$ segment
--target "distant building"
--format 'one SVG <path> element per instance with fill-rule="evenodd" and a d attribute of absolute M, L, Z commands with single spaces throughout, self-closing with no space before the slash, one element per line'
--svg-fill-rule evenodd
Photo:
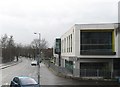
<path fill-rule="evenodd" d="M 107 23 L 103 24 L 76 24 L 69 30 L 64 34 L 61 37 L 61 65 L 62 67 L 66 67 L 68 69 L 72 72 L 74 76 L 79 77 L 81 72 L 79 71 L 82 69 L 88 69 L 93 70 L 91 69 L 107 70 L 113 72 L 116 70 L 120 70 L 120 32 L 118 32 L 118 24 L 112 23 Z"/>
<path fill-rule="evenodd" d="M 61 56 L 60 58 L 61 54 L 61 38 L 56 38 L 54 43 L 54 47 L 53 50 L 54 48 L 53 53 L 55 59 L 56 65 L 59 66 L 61 65 Z"/>
<path fill-rule="evenodd" d="M 45 49 L 42 49 L 42 51 L 41 55 L 44 57 L 46 58 L 44 59 L 48 59 L 53 57 L 53 48 L 49 48 Z"/>

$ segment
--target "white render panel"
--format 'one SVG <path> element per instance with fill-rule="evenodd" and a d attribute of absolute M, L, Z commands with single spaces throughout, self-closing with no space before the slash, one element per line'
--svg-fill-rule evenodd
<path fill-rule="evenodd" d="M 94 30 L 99 29 L 113 29 L 117 27 L 117 24 L 110 23 L 107 23 L 103 24 L 75 24 L 75 26 L 81 29 L 87 30 L 86 29 L 88 30 L 89 28 L 91 30 L 92 29 L 96 29 Z"/>
<path fill-rule="evenodd" d="M 85 62 L 111 62 L 111 60 L 109 59 L 80 59 L 79 61 L 80 63 Z"/>
<path fill-rule="evenodd" d="M 118 33 L 117 32 L 118 40 L 118 46 L 117 44 L 118 48 L 118 56 L 120 59 L 120 29 Z"/>
<path fill-rule="evenodd" d="M 75 54 L 74 55 L 75 51 L 75 46 L 74 48 L 75 44 L 75 39 L 73 38 L 75 38 L 74 34 L 75 36 L 74 31 L 74 25 L 71 29 L 61 36 L 61 41 L 65 39 L 63 38 L 66 38 L 66 52 L 62 52 L 61 55 L 62 56 L 74 56 Z M 72 34 L 72 52 L 67 52 L 67 37 L 70 35 Z"/>
<path fill-rule="evenodd" d="M 80 55 L 80 29 L 79 28 L 75 28 L 75 54 L 76 56 Z"/>
<path fill-rule="evenodd" d="M 62 35 L 61 40 L 62 40 L 71 34 L 72 34 L 72 42 L 73 40 L 72 47 L 72 53 L 66 53 L 68 52 L 62 53 L 61 52 L 61 56 L 69 56 L 67 57 L 75 56 L 81 58 L 118 58 L 118 55 L 120 58 L 120 34 L 119 32 L 117 36 L 116 33 L 117 24 L 107 23 L 109 24 L 104 23 L 106 24 L 76 24 L 69 30 L 64 34 Z M 116 55 L 80 55 L 80 30 L 109 30 L 112 29 L 114 30 L 115 40 L 114 39 L 115 43 L 115 49 Z"/>
<path fill-rule="evenodd" d="M 116 32 L 118 31 L 115 29 L 115 38 L 116 36 L 115 41 L 115 46 L 116 56 L 118 56 L 118 36 Z"/>

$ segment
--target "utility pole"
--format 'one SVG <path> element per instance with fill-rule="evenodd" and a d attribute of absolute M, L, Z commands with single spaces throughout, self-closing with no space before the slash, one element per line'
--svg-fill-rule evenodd
<path fill-rule="evenodd" d="M 39 33 L 38 32 L 39 38 L 39 54 L 37 62 L 38 62 L 38 84 L 40 84 L 40 63 L 41 51 L 40 46 L 41 38 L 41 34 Z M 33 33 L 36 34 L 37 34 L 37 33 Z"/>
<path fill-rule="evenodd" d="M 41 34 L 39 32 L 39 52 L 38 65 L 38 85 L 40 82 L 40 61 L 41 53 L 40 46 L 41 38 Z"/>

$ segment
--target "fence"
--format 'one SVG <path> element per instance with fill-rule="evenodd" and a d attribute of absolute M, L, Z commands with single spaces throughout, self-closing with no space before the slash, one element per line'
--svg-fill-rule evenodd
<path fill-rule="evenodd" d="M 112 72 L 108 70 L 102 70 L 96 69 L 98 70 L 86 69 L 80 69 L 80 77 L 97 77 L 110 78 L 120 77 L 120 70 L 114 70 L 114 72 Z"/>
<path fill-rule="evenodd" d="M 74 69 L 72 70 L 79 73 L 76 74 L 80 74 L 77 76 L 82 77 L 98 77 L 107 78 L 111 78 L 120 77 L 120 70 L 114 70 L 114 72 L 113 72 L 106 70 L 92 69 Z M 44 61 L 47 66 L 53 69 L 56 73 L 60 73 L 67 76 L 69 76 L 67 75 L 71 76 L 69 75 L 74 76 L 75 72 L 73 75 L 73 72 L 72 72 L 68 69 L 64 67 L 60 67 L 55 65 L 49 61 L 47 60 L 48 61 Z"/>
<path fill-rule="evenodd" d="M 110 78 L 112 77 L 112 73 L 110 71 L 104 70 L 97 70 L 85 69 L 81 69 L 80 72 L 80 77 L 97 77 Z"/>
<path fill-rule="evenodd" d="M 48 67 L 49 67 L 55 71 L 56 73 L 61 74 L 66 76 L 71 75 L 72 75 L 72 72 L 66 68 L 64 67 L 57 66 L 52 63 L 48 60 L 45 60 L 44 62 L 47 66 Z"/>

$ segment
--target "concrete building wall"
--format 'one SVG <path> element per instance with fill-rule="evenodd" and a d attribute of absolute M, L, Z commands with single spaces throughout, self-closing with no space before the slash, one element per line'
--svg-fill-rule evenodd
<path fill-rule="evenodd" d="M 65 61 L 62 57 L 61 62 L 61 67 L 65 67 Z"/>
<path fill-rule="evenodd" d="M 117 26 L 118 28 L 117 24 L 76 24 L 75 27 L 75 56 L 81 57 L 82 58 L 86 57 L 89 58 L 93 58 L 94 56 L 94 58 L 98 57 L 99 59 L 99 57 L 103 58 L 101 57 L 106 58 L 118 58 L 117 54 L 120 53 L 119 51 L 118 53 L 118 49 L 119 49 L 120 49 L 120 48 L 118 48 L 120 46 L 117 44 L 120 44 L 119 40 L 120 42 L 120 38 L 117 39 L 119 39 L 117 43 L 116 30 Z M 89 56 L 85 55 L 80 55 L 80 31 L 83 30 L 109 30 L 112 29 L 114 30 L 114 38 L 115 36 L 114 41 L 116 55 L 112 55 L 108 56 L 110 55 L 107 56 L 101 55 L 95 56 L 97 55 L 87 55 Z M 118 37 L 120 37 L 119 35 L 120 35 L 119 33 Z"/>
<path fill-rule="evenodd" d="M 77 27 L 75 24 L 75 56 L 79 56 L 80 54 L 80 27 Z"/>
<path fill-rule="evenodd" d="M 74 65 L 73 74 L 74 77 L 79 77 L 80 73 L 80 61 L 74 61 Z"/>
<path fill-rule="evenodd" d="M 65 50 L 66 48 L 65 52 L 61 52 L 61 55 L 64 56 L 64 55 L 67 56 L 74 56 L 75 54 L 75 36 L 74 29 L 75 31 L 74 27 L 74 25 L 72 28 L 63 35 L 61 37 L 61 42 L 65 40 L 63 39 L 66 39 L 66 41 L 65 46 L 66 44 Z M 67 38 L 70 34 L 71 35 L 72 33 L 72 52 L 67 52 Z M 61 43 L 61 44 L 62 44 L 63 43 Z M 62 48 L 62 45 L 61 46 Z M 64 46 L 63 45 L 63 47 L 64 47 Z"/>
<path fill-rule="evenodd" d="M 62 56 L 73 56 L 74 57 L 75 56 L 84 58 L 85 57 L 90 58 L 93 57 L 91 58 L 95 57 L 94 58 L 98 57 L 102 57 L 105 58 L 103 57 L 108 58 L 106 57 L 111 58 L 117 58 L 119 53 L 120 53 L 120 50 L 117 49 L 120 49 L 119 45 L 120 43 L 120 33 L 117 33 L 119 35 L 116 35 L 116 33 L 117 24 L 75 24 L 73 27 L 64 34 L 62 35 L 61 40 L 65 40 L 63 39 L 68 37 L 68 35 L 72 34 L 73 38 L 72 39 L 73 43 L 72 41 L 72 53 L 64 52 L 61 53 Z M 80 55 L 80 31 L 83 30 L 108 30 L 113 29 L 114 31 L 114 38 L 115 36 L 114 41 L 116 55 L 105 56 L 101 55 L 102 56 L 98 55 L 100 56 L 92 55 L 87 55 L 89 56 L 85 55 L 87 56 L 83 55 Z M 67 42 L 66 45 L 67 47 Z"/>
<path fill-rule="evenodd" d="M 73 74 L 75 77 L 79 77 L 80 73 L 80 63 L 97 62 L 95 63 L 99 62 L 97 63 L 101 62 L 105 62 L 109 63 L 109 67 L 111 68 L 111 71 L 113 71 L 113 59 L 116 58 L 120 58 L 120 29 L 118 33 L 117 27 L 118 29 L 118 25 L 117 24 L 113 24 L 109 23 L 110 24 L 76 24 L 69 30 L 64 34 L 62 35 L 61 40 L 61 41 L 65 39 L 64 38 L 68 37 L 68 35 L 72 34 L 73 38 L 72 36 L 72 51 L 71 53 L 63 52 L 61 54 L 62 62 L 61 62 L 63 67 L 65 67 L 65 60 L 72 61 L 73 61 Z M 115 30 L 113 31 L 114 35 L 113 33 L 114 37 L 114 45 L 115 45 L 114 49 L 116 53 L 116 55 L 81 55 L 80 52 L 80 31 L 82 30 Z"/>
<path fill-rule="evenodd" d="M 117 30 L 117 39 L 118 39 L 118 45 L 117 46 L 118 49 L 117 49 L 118 50 L 118 53 L 117 53 L 119 58 L 120 58 L 120 28 Z M 120 26 L 119 26 L 120 27 Z"/>
<path fill-rule="evenodd" d="M 55 59 L 55 65 L 58 66 L 59 64 L 59 58 L 58 54 L 53 54 L 53 55 Z"/>

